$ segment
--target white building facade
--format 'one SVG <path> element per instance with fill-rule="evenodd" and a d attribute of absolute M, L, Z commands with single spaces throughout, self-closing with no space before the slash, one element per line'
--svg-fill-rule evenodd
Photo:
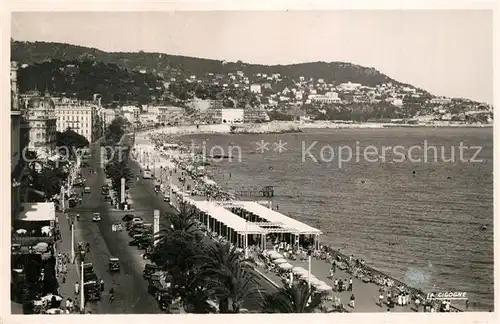
<path fill-rule="evenodd" d="M 73 131 L 85 137 L 90 143 L 95 140 L 94 135 L 95 131 L 94 126 L 97 118 L 97 106 L 81 102 L 75 99 L 63 98 L 56 103 L 55 108 L 57 119 L 57 131 L 63 132 L 69 128 Z"/>

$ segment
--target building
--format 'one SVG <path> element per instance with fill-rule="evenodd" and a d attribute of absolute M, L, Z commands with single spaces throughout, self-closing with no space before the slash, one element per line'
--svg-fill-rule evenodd
<path fill-rule="evenodd" d="M 362 85 L 359 83 L 353 83 L 349 81 L 349 82 L 338 85 L 337 89 L 341 91 L 354 91 L 360 88 L 361 88 Z"/>
<path fill-rule="evenodd" d="M 439 98 L 434 98 L 430 100 L 430 103 L 433 104 L 447 104 L 451 103 L 451 99 L 449 98 L 441 97 Z"/>
<path fill-rule="evenodd" d="M 251 84 L 250 86 L 250 90 L 252 93 L 256 93 L 260 94 L 261 92 L 261 85 L 259 84 Z"/>
<path fill-rule="evenodd" d="M 25 181 L 29 172 L 28 171 L 27 163 L 23 159 L 23 154 L 24 148 L 28 145 L 29 137 L 29 126 L 25 119 L 25 115 L 20 108 L 19 101 L 19 92 L 17 78 L 18 67 L 17 62 L 11 62 L 10 78 L 11 86 L 11 107 L 10 111 L 11 121 L 11 129 L 10 133 L 11 141 L 10 150 L 11 156 L 10 160 L 11 164 L 11 220 L 14 220 L 16 216 L 20 213 L 22 197 L 25 193 L 25 189 L 28 187 Z"/>
<path fill-rule="evenodd" d="M 139 108 L 135 106 L 123 106 L 121 109 L 125 118 L 132 124 L 133 124 L 139 121 L 140 119 L 140 108 Z"/>
<path fill-rule="evenodd" d="M 233 123 L 243 123 L 244 117 L 244 109 L 240 108 L 223 108 L 225 109 L 221 109 L 221 123 L 225 124 L 226 123 L 232 124 Z"/>
<path fill-rule="evenodd" d="M 314 102 L 328 104 L 337 103 L 341 103 L 341 100 L 336 92 L 328 92 L 324 95 L 309 95 L 309 99 L 310 99 Z"/>
<path fill-rule="evenodd" d="M 114 109 L 106 108 L 107 109 L 103 109 L 103 113 L 102 113 L 104 125 L 106 127 L 111 124 L 111 123 L 117 116 L 117 114 L 115 110 Z"/>
<path fill-rule="evenodd" d="M 262 106 L 257 106 L 253 107 L 249 105 L 248 104 L 245 108 L 244 113 L 244 123 L 253 123 L 258 122 L 269 121 L 270 119 L 268 115 Z"/>
<path fill-rule="evenodd" d="M 10 112 L 11 120 L 11 174 L 19 163 L 22 156 L 21 147 L 21 120 L 22 116 L 21 111 L 19 108 L 19 97 L 17 79 L 17 73 L 18 69 L 17 62 L 11 62 L 10 78 L 11 86 L 11 108 Z"/>
<path fill-rule="evenodd" d="M 33 91 L 27 98 L 30 98 L 23 101 L 23 105 L 26 111 L 26 118 L 29 129 L 29 140 L 28 149 L 37 153 L 37 156 L 42 159 L 49 157 L 55 153 L 56 145 L 57 118 L 55 110 L 55 104 L 47 91 L 43 97 L 37 91 Z"/>
<path fill-rule="evenodd" d="M 153 113 L 141 113 L 140 116 L 139 120 L 142 126 L 154 126 L 158 121 L 158 115 Z"/>
<path fill-rule="evenodd" d="M 57 118 L 57 132 L 63 132 L 69 128 L 73 131 L 85 137 L 90 143 L 96 140 L 96 131 L 101 129 L 101 127 L 98 116 L 97 105 L 92 104 L 91 102 L 85 102 L 70 98 L 58 98 L 55 102 L 55 111 Z"/>

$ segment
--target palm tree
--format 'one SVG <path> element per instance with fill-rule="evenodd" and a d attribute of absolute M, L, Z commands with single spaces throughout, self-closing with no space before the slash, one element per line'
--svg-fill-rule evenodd
<path fill-rule="evenodd" d="M 171 224 L 171 228 L 176 231 L 179 231 L 188 236 L 192 236 L 198 238 L 201 233 L 198 227 L 198 222 L 196 213 L 194 209 L 183 202 L 180 207 L 180 212 L 175 215 L 170 215 L 169 219 Z"/>
<path fill-rule="evenodd" d="M 293 285 L 281 288 L 276 292 L 264 296 L 261 306 L 263 312 L 270 313 L 313 313 L 319 309 L 325 296 L 325 292 L 319 292 L 304 283 L 297 283 Z"/>
<path fill-rule="evenodd" d="M 256 279 L 256 274 L 253 270 L 251 263 L 243 259 L 243 255 L 234 247 L 231 248 L 229 244 L 224 244 L 217 242 L 208 246 L 204 254 L 197 257 L 198 261 L 201 265 L 200 272 L 197 279 L 198 282 L 202 282 L 206 285 L 211 288 L 210 297 L 215 297 L 219 299 L 219 311 L 222 313 L 238 313 L 245 299 L 260 293 L 258 283 Z"/>

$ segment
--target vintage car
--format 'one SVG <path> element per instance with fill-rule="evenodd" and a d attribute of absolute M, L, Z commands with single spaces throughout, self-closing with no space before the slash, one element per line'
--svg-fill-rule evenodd
<path fill-rule="evenodd" d="M 110 258 L 109 261 L 109 270 L 113 272 L 115 271 L 119 271 L 120 270 L 120 266 L 119 259 L 117 258 Z"/>
<path fill-rule="evenodd" d="M 158 270 L 158 267 L 154 264 L 146 264 L 144 269 L 143 272 L 143 277 L 146 279 L 150 278 L 152 274 Z"/>
<path fill-rule="evenodd" d="M 93 213 L 93 219 L 92 217 L 93 222 L 99 222 L 101 220 L 100 213 Z"/>
<path fill-rule="evenodd" d="M 122 217 L 122 221 L 127 222 L 129 222 L 133 220 L 135 216 L 132 214 L 126 214 L 126 215 Z"/>

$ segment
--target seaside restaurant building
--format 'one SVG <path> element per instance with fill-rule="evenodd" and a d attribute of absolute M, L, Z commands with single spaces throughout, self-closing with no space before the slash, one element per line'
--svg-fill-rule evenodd
<path fill-rule="evenodd" d="M 321 231 L 260 205 L 256 202 L 238 201 L 217 202 L 204 200 L 200 201 L 192 199 L 186 194 L 175 188 L 172 193 L 171 205 L 179 207 L 181 202 L 185 203 L 195 209 L 199 220 L 210 232 L 214 232 L 223 237 L 238 247 L 246 251 L 251 242 L 258 246 L 264 251 L 266 247 L 267 234 L 277 234 L 281 242 L 284 241 L 288 243 L 292 246 L 300 246 L 300 242 L 308 235 L 313 241 L 313 249 L 319 249 L 319 237 Z"/>
<path fill-rule="evenodd" d="M 320 244 L 320 236 L 322 233 L 320 230 L 303 223 L 278 212 L 268 208 L 254 201 L 239 201 L 233 205 L 229 205 L 229 210 L 251 224 L 259 225 L 264 228 L 270 233 L 274 233 L 278 234 L 279 241 L 289 243 L 291 246 L 296 247 L 302 246 L 305 241 L 305 237 L 309 239 L 308 242 L 312 243 L 312 250 L 319 250 Z"/>

